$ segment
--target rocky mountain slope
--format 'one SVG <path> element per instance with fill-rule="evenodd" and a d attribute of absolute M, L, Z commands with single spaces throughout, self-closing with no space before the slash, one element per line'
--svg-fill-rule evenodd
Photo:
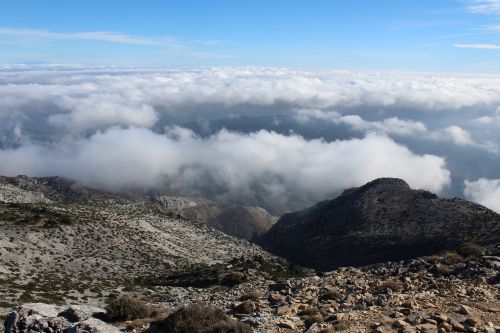
<path fill-rule="evenodd" d="M 167 213 L 209 225 L 230 235 L 249 240 L 256 236 L 263 234 L 277 221 L 277 217 L 270 215 L 264 208 L 236 205 L 215 200 L 199 197 L 182 197 L 160 196 L 151 196 L 150 199 L 160 208 Z"/>
<path fill-rule="evenodd" d="M 500 215 L 480 205 L 460 199 L 443 199 L 429 192 L 421 190 L 412 190 L 403 180 L 388 178 L 375 180 L 363 186 L 346 190 L 338 198 L 320 203 L 302 211 L 286 214 L 264 235 L 259 239 L 259 243 L 274 254 L 284 257 L 298 264 L 326 271 L 341 266 L 356 266 L 391 260 L 405 259 L 436 253 L 443 250 L 452 249 L 465 242 L 473 242 L 481 244 L 500 243 Z"/>
<path fill-rule="evenodd" d="M 386 263 L 358 268 L 341 268 L 325 274 L 272 281 L 261 278 L 250 279 L 225 290 L 209 288 L 170 288 L 168 298 L 160 302 L 152 300 L 151 296 L 142 299 L 157 312 L 152 318 L 137 315 L 125 321 L 105 324 L 101 321 L 104 310 L 89 308 L 85 306 L 60 307 L 41 304 L 27 304 L 12 309 L 5 322 L 6 332 L 15 333 L 46 332 L 51 329 L 62 331 L 66 329 L 78 333 L 93 331 L 114 333 L 119 328 L 128 332 L 154 333 L 203 332 L 221 332 L 292 333 L 296 332 L 317 333 L 347 332 L 352 333 L 421 333 L 467 332 L 500 333 L 500 256 L 481 255 L 472 251 L 463 256 L 452 252 L 395 263 Z M 217 313 L 227 321 L 216 329 L 209 331 L 206 319 L 185 309 L 193 309 L 207 313 Z M 243 330 L 232 330 L 229 321 L 236 322 Z M 170 323 L 171 330 L 161 329 L 166 320 Z M 127 314 L 134 315 L 132 307 L 124 307 Z M 206 329 L 189 329 L 185 327 L 201 327 Z M 175 314 L 183 310 L 183 317 Z"/>
<path fill-rule="evenodd" d="M 236 258 L 271 257 L 257 246 L 245 241 L 227 235 L 204 224 L 173 216 L 160 210 L 147 199 L 128 197 L 91 190 L 71 181 L 61 178 L 33 178 L 21 176 L 12 178 L 0 177 L 0 313 L 14 305 L 29 301 L 39 301 L 60 303 L 84 301 L 101 303 L 109 293 L 136 286 L 147 277 L 149 282 L 153 276 L 166 276 L 196 265 L 222 265 Z"/>

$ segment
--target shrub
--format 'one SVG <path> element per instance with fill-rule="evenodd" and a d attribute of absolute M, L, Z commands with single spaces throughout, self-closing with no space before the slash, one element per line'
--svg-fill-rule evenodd
<path fill-rule="evenodd" d="M 453 265 L 458 263 L 463 262 L 463 257 L 459 254 L 455 252 L 445 252 L 442 256 L 440 262 L 446 265 Z"/>
<path fill-rule="evenodd" d="M 319 296 L 319 300 L 322 301 L 326 301 L 331 300 L 340 301 L 344 299 L 344 295 L 341 293 L 335 288 L 328 288 L 324 290 L 323 290 Z"/>
<path fill-rule="evenodd" d="M 224 312 L 223 310 L 214 308 L 201 304 L 193 304 L 182 308 L 181 308 L 176 311 L 163 320 L 159 321 L 154 324 L 157 328 L 159 333 L 248 333 L 252 332 L 251 328 L 248 326 L 235 320 L 230 319 Z"/>
<path fill-rule="evenodd" d="M 386 293 L 390 290 L 394 292 L 399 292 L 403 290 L 403 286 L 402 283 L 394 281 L 384 281 L 377 287 L 377 291 L 380 293 Z"/>
<path fill-rule="evenodd" d="M 251 300 L 255 301 L 260 299 L 264 297 L 264 293 L 263 293 L 259 291 L 254 291 L 241 295 L 239 299 L 241 301 Z"/>
<path fill-rule="evenodd" d="M 234 307 L 235 312 L 239 314 L 250 314 L 254 312 L 256 307 L 253 301 L 247 300 Z"/>
<path fill-rule="evenodd" d="M 241 272 L 233 271 L 227 273 L 223 275 L 221 280 L 221 284 L 225 286 L 232 287 L 236 285 L 240 284 L 246 281 L 247 279 L 246 275 Z"/>
<path fill-rule="evenodd" d="M 132 320 L 142 318 L 150 317 L 153 313 L 151 307 L 147 305 L 139 299 L 132 298 L 125 295 L 118 298 L 115 298 L 110 301 L 106 308 L 106 316 L 108 320 L 113 321 L 119 321 Z"/>
<path fill-rule="evenodd" d="M 319 309 L 315 307 L 311 307 L 306 309 L 305 309 L 298 312 L 297 314 L 299 317 L 306 316 L 310 316 L 315 315 L 320 313 Z"/>
<path fill-rule="evenodd" d="M 478 245 L 474 243 L 463 243 L 456 251 L 457 253 L 464 257 L 476 257 L 484 255 L 485 251 L 485 249 L 479 245 Z"/>
<path fill-rule="evenodd" d="M 301 317 L 301 319 L 304 323 L 306 327 L 309 327 L 315 323 L 323 323 L 324 321 L 324 320 L 323 316 L 319 313 L 318 313 L 314 315 L 309 315 Z"/>

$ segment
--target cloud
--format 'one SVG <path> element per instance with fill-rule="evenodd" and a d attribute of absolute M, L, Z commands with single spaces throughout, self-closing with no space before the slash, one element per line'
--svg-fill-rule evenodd
<path fill-rule="evenodd" d="M 499 213 L 500 213 L 500 179 L 492 179 L 480 178 L 479 180 L 473 181 L 466 180 L 464 183 L 465 184 L 465 188 L 464 192 L 467 198 L 474 201 L 479 203 Z"/>
<path fill-rule="evenodd" d="M 117 125 L 151 127 L 162 114 L 177 118 L 181 117 L 238 116 L 235 106 L 255 106 L 265 108 L 284 104 L 282 113 L 296 108 L 329 109 L 338 107 L 349 108 L 377 108 L 422 111 L 427 112 L 457 110 L 475 107 L 497 107 L 500 103 L 500 76 L 488 75 L 405 73 L 382 73 L 335 71 L 299 71 L 275 68 L 222 68 L 175 70 L 130 70 L 89 68 L 66 68 L 40 67 L 36 70 L 9 67 L 7 71 L 0 71 L 0 116 L 21 113 L 28 117 L 34 114 L 46 114 L 46 121 L 52 125 L 67 128 L 74 127 L 75 131 Z M 384 132 L 409 130 L 415 132 L 423 131 L 423 124 L 417 121 L 403 124 L 401 115 L 379 123 L 361 124 L 359 118 L 343 119 L 359 126 L 381 127 Z"/>
<path fill-rule="evenodd" d="M 378 177 L 389 176 L 403 178 L 413 187 L 439 192 L 450 183 L 450 173 L 443 158 L 431 155 L 418 155 L 385 136 L 372 134 L 361 139 L 341 140 L 327 142 L 321 139 L 307 140 L 297 135 L 283 135 L 263 130 L 253 133 L 245 134 L 224 130 L 203 139 L 185 128 L 175 127 L 169 129 L 164 136 L 147 129 L 135 128 L 124 129 L 112 128 L 89 137 L 49 146 L 37 145 L 24 145 L 16 149 L 0 150 L 0 173 L 10 175 L 24 174 L 33 175 L 61 175 L 73 178 L 90 185 L 113 189 L 134 186 L 147 188 L 164 182 L 176 193 L 205 194 L 211 191 L 217 196 L 248 203 L 258 204 L 277 209 L 287 209 L 301 207 L 311 204 L 345 188 L 360 185 Z"/>
<path fill-rule="evenodd" d="M 500 1 L 496 0 L 468 0 L 468 5 L 467 7 L 469 11 L 473 13 L 488 14 L 499 15 L 500 13 Z"/>
<path fill-rule="evenodd" d="M 66 110 L 72 110 L 68 113 L 51 114 L 48 118 L 48 123 L 56 126 L 68 128 L 75 130 L 95 129 L 117 125 L 147 127 L 151 127 L 157 122 L 158 118 L 157 114 L 151 106 L 146 104 L 130 101 L 127 103 L 117 96 L 112 94 L 100 94 L 96 97 L 83 99 L 67 97 L 57 101 L 58 106 Z"/>
<path fill-rule="evenodd" d="M 498 107 L 496 111 L 496 114 L 492 116 L 484 116 L 476 118 L 475 121 L 477 121 L 479 123 L 487 125 L 492 124 L 500 124 L 500 107 Z"/>
<path fill-rule="evenodd" d="M 477 144 L 472 139 L 470 133 L 458 126 L 449 126 L 444 129 L 443 132 L 448 134 L 455 143 L 461 145 L 472 145 Z"/>
<path fill-rule="evenodd" d="M 312 119 L 326 120 L 336 124 L 344 124 L 350 126 L 352 129 L 365 132 L 378 132 L 386 134 L 394 134 L 404 136 L 415 136 L 425 134 L 428 132 L 427 127 L 422 122 L 410 120 L 404 120 L 397 117 L 388 118 L 381 121 L 368 121 L 357 115 L 343 115 L 334 111 L 325 111 L 317 109 L 299 109 L 296 116 L 300 122 L 308 121 Z"/>
<path fill-rule="evenodd" d="M 176 40 L 169 38 L 160 38 L 142 37 L 134 36 L 112 32 L 101 31 L 87 32 L 76 32 L 72 33 L 58 32 L 51 32 L 46 30 L 24 29 L 18 29 L 0 28 L 0 35 L 4 36 L 32 38 L 51 40 L 89 40 L 123 44 L 142 45 L 148 45 L 165 46 L 170 44 Z"/>
<path fill-rule="evenodd" d="M 366 133 L 371 132 L 408 137 L 417 138 L 425 140 L 451 141 L 458 145 L 479 147 L 493 152 L 496 150 L 489 144 L 480 144 L 474 141 L 471 135 L 467 130 L 455 125 L 433 131 L 429 130 L 425 124 L 419 121 L 403 119 L 396 117 L 387 118 L 380 121 L 368 121 L 357 115 L 343 115 L 338 112 L 332 111 L 325 111 L 317 109 L 299 109 L 296 116 L 297 120 L 303 123 L 314 119 L 328 121 L 337 124 L 344 124 L 349 126 L 354 130 L 361 131 Z M 479 121 L 485 121 L 485 118 Z"/>
<path fill-rule="evenodd" d="M 497 50 L 500 49 L 500 45 L 494 44 L 454 44 L 454 47 L 461 48 L 481 49 L 493 50 Z"/>

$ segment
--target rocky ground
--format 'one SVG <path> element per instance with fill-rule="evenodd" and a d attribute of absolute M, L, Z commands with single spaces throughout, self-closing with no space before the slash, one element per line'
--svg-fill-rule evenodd
<path fill-rule="evenodd" d="M 5 319 L 7 333 L 63 332 L 70 333 L 133 331 L 138 333 L 279 332 L 500 332 L 500 251 L 498 244 L 485 248 L 470 244 L 455 250 L 399 262 L 387 262 L 361 267 L 342 267 L 327 273 L 319 273 L 299 267 L 272 255 L 247 241 L 231 237 L 204 224 L 177 217 L 151 204 L 149 199 L 120 196 L 86 189 L 70 181 L 54 178 L 35 179 L 27 177 L 0 178 L 0 319 Z M 210 331 L 158 329 L 181 309 L 191 305 L 200 307 L 194 312 L 218 314 L 227 329 Z M 132 311 L 126 307 L 120 309 L 134 314 L 122 320 L 111 319 L 104 309 L 124 295 L 134 300 L 130 304 L 155 311 Z"/>
<path fill-rule="evenodd" d="M 358 268 L 343 268 L 324 274 L 271 281 L 258 275 L 252 276 L 249 281 L 230 287 L 214 286 L 207 288 L 161 286 L 149 287 L 152 294 L 158 296 L 152 304 L 160 311 L 160 317 L 188 304 L 199 303 L 222 309 L 232 318 L 247 324 L 253 332 L 443 332 L 500 332 L 500 256 L 478 256 L 463 258 L 453 252 L 440 255 L 415 259 L 406 262 L 388 263 Z M 151 320 L 140 319 L 116 324 L 120 329 L 143 333 L 149 329 Z M 128 294 L 143 297 L 137 291 Z"/>
<path fill-rule="evenodd" d="M 271 256 L 257 246 L 245 241 L 227 235 L 204 224 L 169 215 L 155 208 L 147 199 L 123 197 L 91 191 L 71 186 L 60 180 L 20 177 L 14 180 L 0 179 L 0 315 L 4 315 L 13 306 L 27 302 L 66 303 L 88 303 L 101 306 L 109 294 L 132 288 L 140 280 L 153 274 L 166 275 L 192 265 L 199 264 L 207 265 L 227 262 L 234 258 L 245 256 Z"/>

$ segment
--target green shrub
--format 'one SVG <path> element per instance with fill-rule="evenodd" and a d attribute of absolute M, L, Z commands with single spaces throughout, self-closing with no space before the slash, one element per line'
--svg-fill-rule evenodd
<path fill-rule="evenodd" d="M 456 251 L 457 253 L 464 257 L 476 257 L 484 255 L 485 251 L 485 249 L 479 245 L 478 245 L 474 243 L 463 243 Z"/>
<path fill-rule="evenodd" d="M 113 321 L 119 321 L 132 320 L 142 318 L 150 317 L 153 313 L 152 308 L 140 300 L 126 296 L 125 295 L 118 298 L 115 298 L 110 301 L 106 308 L 106 316 L 108 320 Z"/>
<path fill-rule="evenodd" d="M 154 324 L 160 333 L 251 333 L 252 331 L 249 326 L 229 318 L 224 312 L 223 310 L 214 308 L 201 304 L 193 304 L 179 309 L 164 319 Z"/>

